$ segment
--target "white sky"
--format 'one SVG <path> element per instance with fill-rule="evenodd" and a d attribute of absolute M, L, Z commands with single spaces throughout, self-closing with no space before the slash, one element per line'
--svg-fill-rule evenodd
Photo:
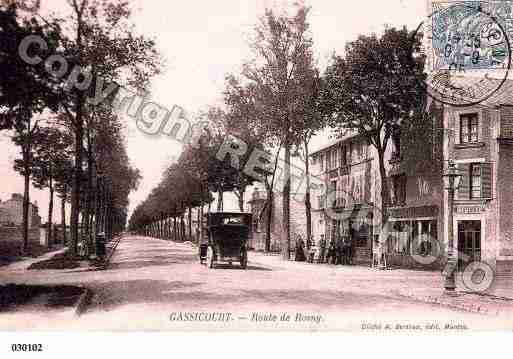
<path fill-rule="evenodd" d="M 224 86 L 224 78 L 227 73 L 239 73 L 241 63 L 250 56 L 245 38 L 267 6 L 285 6 L 292 1 L 248 0 L 219 0 L 215 1 L 195 0 L 180 1 L 150 0 L 135 0 L 137 11 L 134 18 L 138 31 L 157 40 L 157 45 L 167 62 L 165 73 L 154 79 L 150 95 L 155 101 L 170 109 L 176 104 L 189 111 L 194 112 L 219 103 Z M 426 15 L 426 0 L 421 0 L 311 0 L 306 3 L 312 6 L 310 21 L 318 60 L 321 68 L 334 51 L 341 52 L 346 42 L 356 38 L 359 33 L 367 34 L 381 31 L 385 24 L 396 26 L 406 25 L 411 29 L 416 28 Z M 140 169 L 143 177 L 139 190 L 131 194 L 131 210 L 146 197 L 153 187 L 159 183 L 163 170 L 173 157 L 179 156 L 181 148 L 177 142 L 168 138 L 142 135 L 128 117 L 128 152 L 132 165 Z M 7 200 L 13 192 L 23 193 L 23 178 L 12 170 L 13 159 L 17 156 L 17 149 L 5 138 L 0 138 L 0 199 Z M 31 199 L 38 201 L 42 218 L 47 219 L 48 192 L 31 189 Z M 62 0 L 42 0 L 44 6 L 57 10 L 62 4 Z M 313 144 L 314 149 L 326 139 L 316 138 Z M 56 207 L 54 216 L 58 221 L 61 214 Z"/>

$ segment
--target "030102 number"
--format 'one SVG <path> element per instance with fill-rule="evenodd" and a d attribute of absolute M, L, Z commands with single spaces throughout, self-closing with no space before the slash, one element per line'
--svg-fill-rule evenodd
<path fill-rule="evenodd" d="M 43 348 L 42 344 L 11 344 L 11 350 L 14 352 L 42 352 Z"/>

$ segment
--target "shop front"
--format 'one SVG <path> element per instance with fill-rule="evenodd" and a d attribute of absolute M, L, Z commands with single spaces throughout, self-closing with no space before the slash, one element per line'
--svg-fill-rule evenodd
<path fill-rule="evenodd" d="M 486 259 L 485 257 L 491 257 L 485 255 L 485 235 L 487 223 L 489 228 L 493 228 L 493 217 L 485 204 L 466 204 L 460 203 L 455 205 L 454 214 L 455 247 L 457 247 L 458 269 L 463 271 L 467 265 L 473 262 L 479 262 Z M 489 250 L 493 249 L 489 246 Z"/>
<path fill-rule="evenodd" d="M 372 211 L 367 209 L 364 210 L 360 208 L 358 209 L 340 211 L 335 215 L 336 219 L 332 219 L 327 227 L 326 236 L 328 243 L 333 240 L 335 244 L 338 239 L 351 242 L 352 263 L 360 265 L 370 265 L 372 256 L 373 217 Z"/>
<path fill-rule="evenodd" d="M 385 247 L 388 265 L 394 267 L 432 270 L 441 268 L 443 257 L 443 241 L 441 241 L 441 231 L 438 206 L 422 206 L 420 207 L 394 208 L 390 209 L 390 223 L 388 236 Z"/>

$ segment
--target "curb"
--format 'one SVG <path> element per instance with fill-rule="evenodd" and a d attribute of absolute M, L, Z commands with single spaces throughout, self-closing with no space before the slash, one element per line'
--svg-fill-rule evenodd
<path fill-rule="evenodd" d="M 442 307 L 446 307 L 466 312 L 487 315 L 492 315 L 499 316 L 501 311 L 492 311 L 482 305 L 474 304 L 456 303 L 452 303 L 448 301 L 444 301 L 442 297 L 424 296 L 420 296 L 409 293 L 409 294 L 398 293 L 399 296 L 421 302 L 432 304 L 437 304 Z"/>
<path fill-rule="evenodd" d="M 81 316 L 86 310 L 88 305 L 89 305 L 94 294 L 93 291 L 87 288 L 84 288 L 84 293 L 79 297 L 75 310 L 75 315 L 77 316 Z"/>

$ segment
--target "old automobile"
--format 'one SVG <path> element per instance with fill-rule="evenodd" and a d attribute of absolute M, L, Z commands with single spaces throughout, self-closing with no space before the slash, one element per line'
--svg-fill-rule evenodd
<path fill-rule="evenodd" d="M 202 241 L 199 248 L 200 262 L 206 262 L 207 268 L 215 268 L 215 265 L 222 262 L 232 264 L 237 261 L 243 269 L 246 269 L 248 260 L 247 248 L 251 233 L 252 216 L 250 213 L 234 212 L 217 212 L 205 214 Z"/>

